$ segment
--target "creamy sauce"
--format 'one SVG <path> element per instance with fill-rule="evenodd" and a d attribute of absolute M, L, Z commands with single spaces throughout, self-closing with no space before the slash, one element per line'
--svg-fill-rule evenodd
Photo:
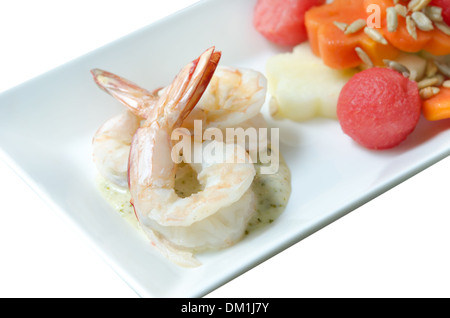
<path fill-rule="evenodd" d="M 261 174 L 261 164 L 255 164 L 256 175 L 252 183 L 252 187 L 257 199 L 255 216 L 250 220 L 247 229 L 247 233 L 257 228 L 271 223 L 284 211 L 291 193 L 291 180 L 290 171 L 283 159 L 280 157 L 280 165 L 277 173 L 273 174 Z"/>
<path fill-rule="evenodd" d="M 249 222 L 246 233 L 247 234 L 255 229 L 273 222 L 284 210 L 287 204 L 291 191 L 291 179 L 289 168 L 281 157 L 278 172 L 275 174 L 261 174 L 261 164 L 255 164 L 256 174 L 252 184 L 252 189 L 256 196 L 256 213 Z M 103 196 L 116 211 L 124 218 L 139 230 L 139 225 L 135 216 L 133 207 L 130 203 L 131 196 L 129 190 L 118 186 L 101 177 L 98 177 L 98 187 Z M 188 164 L 180 164 L 177 170 L 175 185 L 175 191 L 181 197 L 186 197 L 203 189 L 197 180 L 197 174 Z"/>
<path fill-rule="evenodd" d="M 134 226 L 139 229 L 139 225 L 136 217 L 134 213 L 134 209 L 130 202 L 131 198 L 131 195 L 128 189 L 120 187 L 100 176 L 97 176 L 97 185 L 102 195 L 109 204 L 125 219 Z"/>

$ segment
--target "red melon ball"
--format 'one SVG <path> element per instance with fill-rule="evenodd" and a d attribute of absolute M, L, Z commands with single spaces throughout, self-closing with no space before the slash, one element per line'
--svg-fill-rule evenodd
<path fill-rule="evenodd" d="M 421 113 L 421 100 L 417 84 L 395 71 L 387 68 L 379 68 L 375 67 L 363 71 L 352 77 L 343 88 L 338 99 L 337 113 L 340 124 L 344 133 L 361 145 L 370 149 L 388 149 L 396 146 L 406 139 L 408 135 L 412 133 L 418 123 Z"/>
<path fill-rule="evenodd" d="M 326 0 L 258 0 L 255 6 L 253 20 L 253 24 L 256 30 L 270 41 L 277 44 L 287 46 L 293 46 L 301 43 L 307 40 L 307 33 L 304 20 L 305 12 L 314 6 L 318 6 L 324 4 Z"/>

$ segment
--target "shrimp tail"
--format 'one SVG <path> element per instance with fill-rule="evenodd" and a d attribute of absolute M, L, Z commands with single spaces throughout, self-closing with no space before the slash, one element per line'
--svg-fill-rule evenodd
<path fill-rule="evenodd" d="M 149 111 L 156 103 L 158 99 L 157 91 L 151 92 L 141 87 L 130 81 L 115 74 L 97 68 L 90 71 L 98 87 L 113 97 L 125 106 L 136 115 L 145 119 Z"/>
<path fill-rule="evenodd" d="M 212 78 L 221 57 L 221 52 L 215 52 L 213 46 L 207 50 L 199 57 L 184 67 L 177 75 L 165 93 L 159 106 L 159 110 L 155 109 L 153 113 L 154 117 L 147 122 L 157 121 L 157 116 L 160 116 L 163 110 L 168 119 L 168 126 L 172 128 L 180 127 L 182 123 L 198 102 L 203 94 Z M 173 114 L 170 116 L 166 115 Z"/>
<path fill-rule="evenodd" d="M 184 112 L 181 113 L 176 123 L 179 126 L 184 119 L 190 112 L 197 103 L 212 78 L 221 56 L 221 52 L 215 52 L 213 46 L 198 58 L 189 64 L 178 74 L 173 83 L 169 88 L 172 90 L 172 94 L 164 94 L 173 101 L 174 95 L 180 98 L 185 94 L 184 99 L 188 101 L 190 107 L 186 107 Z M 113 97 L 125 106 L 136 115 L 145 119 L 153 112 L 158 103 L 160 98 L 159 93 L 162 89 L 162 87 L 151 92 L 124 78 L 110 72 L 96 68 L 91 70 L 92 75 L 96 84 L 104 91 Z"/>

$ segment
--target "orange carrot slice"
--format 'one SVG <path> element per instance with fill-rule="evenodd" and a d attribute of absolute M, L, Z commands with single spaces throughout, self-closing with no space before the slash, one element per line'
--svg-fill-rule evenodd
<path fill-rule="evenodd" d="M 443 119 L 450 118 L 450 88 L 440 87 L 440 92 L 436 95 L 430 98 L 423 101 L 422 111 L 424 116 L 427 120 L 434 121 Z"/>
<path fill-rule="evenodd" d="M 397 30 L 392 32 L 388 32 L 386 9 L 395 5 L 393 0 L 335 0 L 331 3 L 310 9 L 305 16 L 305 22 L 311 47 L 314 53 L 323 59 L 324 63 L 330 67 L 340 69 L 355 67 L 361 65 L 361 60 L 355 52 L 355 47 L 360 47 L 370 58 L 375 66 L 383 66 L 383 59 L 395 59 L 400 51 L 413 52 L 426 51 L 434 55 L 443 55 L 450 54 L 450 37 L 436 28 L 430 31 L 423 31 L 416 27 L 417 40 L 410 34 L 406 26 L 406 19 L 399 15 Z M 350 24 L 356 20 L 361 19 L 370 20 L 375 11 L 370 11 L 372 7 L 378 8 L 380 26 L 373 26 L 388 41 L 387 45 L 375 41 L 361 30 L 350 34 L 346 34 L 336 26 L 335 22 Z"/>
<path fill-rule="evenodd" d="M 362 63 L 355 50 L 356 47 L 360 47 L 370 58 L 375 65 L 379 66 L 383 66 L 383 59 L 393 59 L 398 55 L 399 51 L 390 44 L 384 45 L 373 40 L 365 34 L 363 30 L 350 34 L 346 34 L 335 25 L 334 22 L 340 22 L 350 24 L 359 19 L 367 19 L 368 14 L 363 0 L 336 0 L 332 3 L 310 9 L 305 16 L 305 22 L 311 47 L 314 53 L 318 56 L 322 58 L 325 64 L 332 68 L 341 69 L 356 67 Z"/>

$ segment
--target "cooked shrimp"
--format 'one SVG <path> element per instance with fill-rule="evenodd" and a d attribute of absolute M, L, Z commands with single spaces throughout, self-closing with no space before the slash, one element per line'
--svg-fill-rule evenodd
<path fill-rule="evenodd" d="M 117 185 L 127 188 L 128 160 L 131 142 L 134 134 L 140 125 L 141 118 L 127 110 L 126 111 L 106 121 L 97 131 L 93 139 L 93 159 L 99 172 L 103 177 Z"/>
<path fill-rule="evenodd" d="M 197 60 L 185 67 L 177 76 L 172 84 L 161 90 L 150 92 L 123 78 L 111 73 L 97 69 L 91 71 L 98 86 L 126 106 L 128 111 L 110 120 L 102 126 L 94 139 L 94 156 L 103 159 L 109 157 L 110 162 L 99 160 L 99 169 L 110 181 L 123 186 L 128 182 L 133 205 L 140 224 L 154 245 L 171 260 L 183 266 L 193 266 L 200 265 L 192 253 L 208 249 L 220 249 L 236 243 L 243 235 L 250 219 L 255 213 L 255 195 L 250 187 L 256 173 L 247 151 L 240 151 L 240 146 L 235 144 L 233 140 L 225 140 L 228 144 L 214 141 L 203 143 L 223 148 L 226 157 L 217 162 L 216 158 L 205 158 L 202 164 L 188 164 L 196 173 L 201 190 L 181 198 L 175 191 L 175 178 L 180 178 L 181 169 L 171 159 L 171 132 L 179 126 L 191 128 L 194 120 L 203 120 L 204 128 L 217 127 L 223 129 L 233 126 L 245 129 L 249 127 L 267 127 L 260 110 L 265 98 L 266 88 L 264 77 L 258 72 L 221 67 L 219 73 L 214 73 L 221 54 L 209 49 Z M 135 134 L 131 148 L 130 141 Z M 239 164 L 223 162 L 240 162 Z M 128 165 L 128 176 L 125 170 Z"/>
<path fill-rule="evenodd" d="M 204 73 L 212 74 L 211 69 L 218 65 L 211 60 L 212 51 L 207 51 L 200 58 L 199 62 L 187 65 L 179 74 L 141 128 L 136 131 L 131 146 L 129 161 L 129 186 L 134 206 L 138 216 L 149 217 L 163 225 L 173 225 L 186 226 L 205 218 L 217 211 L 214 206 L 224 207 L 236 202 L 249 187 L 253 179 L 255 172 L 253 165 L 248 158 L 237 158 L 241 152 L 227 149 L 236 146 L 232 144 L 223 144 L 226 149 L 224 153 L 236 156 L 235 158 L 227 158 L 229 162 L 244 162 L 240 164 L 231 163 L 215 164 L 207 164 L 199 175 L 199 181 L 206 186 L 204 190 L 189 197 L 180 199 L 174 190 L 175 174 L 175 164 L 171 158 L 171 135 L 174 129 L 178 128 L 198 101 L 207 84 L 200 87 L 198 83 L 204 81 Z"/>
<path fill-rule="evenodd" d="M 207 126 L 221 128 L 235 127 L 259 114 L 266 98 L 267 86 L 266 78 L 259 72 L 253 70 L 241 68 L 235 68 L 220 66 L 216 71 L 208 87 L 199 102 L 198 107 L 206 112 L 206 116 Z"/>
<path fill-rule="evenodd" d="M 218 62 L 218 58 L 212 50 L 208 50 L 197 60 L 187 65 L 177 76 L 174 81 L 165 91 L 151 111 L 142 127 L 138 128 L 132 141 L 129 159 L 129 187 L 133 205 L 140 224 L 153 240 L 155 245 L 171 259 L 188 266 L 195 264 L 190 250 L 210 244 L 217 247 L 232 243 L 231 236 L 227 232 L 221 242 L 205 243 L 204 238 L 198 239 L 194 231 L 197 226 L 212 230 L 209 217 L 216 217 L 219 221 L 221 215 L 217 213 L 223 209 L 225 214 L 229 216 L 241 211 L 242 215 L 237 219 L 242 226 L 238 227 L 239 237 L 243 234 L 250 213 L 242 213 L 243 210 L 252 211 L 252 193 L 248 194 L 255 174 L 255 169 L 246 152 L 237 151 L 237 145 L 211 141 L 215 147 L 223 147 L 225 157 L 217 162 L 217 158 L 204 158 L 198 173 L 198 180 L 204 189 L 183 198 L 177 195 L 174 188 L 175 184 L 176 166 L 171 157 L 172 142 L 171 135 L 174 129 L 178 128 L 197 103 L 206 87 Z M 187 251 L 179 251 L 180 247 L 190 249 Z M 238 204 L 238 208 L 230 208 L 234 204 Z M 232 226 L 232 231 L 236 231 L 236 227 Z M 246 209 L 242 209 L 241 204 L 245 205 Z M 181 234 L 185 239 L 178 239 Z"/>
<path fill-rule="evenodd" d="M 219 249 L 228 247 L 233 245 L 240 240 L 245 232 L 250 218 L 254 215 L 255 209 L 255 193 L 250 189 L 243 194 L 239 200 L 228 206 L 218 210 L 212 215 L 189 226 L 163 226 L 149 218 L 147 221 L 149 227 L 162 235 L 169 240 L 172 245 L 181 249 L 185 248 L 197 252 L 213 249 Z"/>
<path fill-rule="evenodd" d="M 162 254 L 173 262 L 181 266 L 188 267 L 192 267 L 199 266 L 201 263 L 195 258 L 194 253 L 209 250 L 216 250 L 228 247 L 233 245 L 242 239 L 250 220 L 256 213 L 256 197 L 252 189 L 248 188 L 240 198 L 235 202 L 221 208 L 219 204 L 214 203 L 213 198 L 208 201 L 198 202 L 198 204 L 210 209 L 213 214 L 188 226 L 177 225 L 173 226 L 169 226 L 163 225 L 149 217 L 146 217 L 142 228 L 151 240 L 153 244 Z M 198 172 L 199 181 L 205 178 L 205 174 L 209 178 L 211 178 L 210 172 L 204 169 L 205 165 L 190 164 L 191 168 Z M 192 194 L 188 197 L 196 196 L 199 198 L 210 192 L 204 193 L 199 192 Z M 183 176 L 179 176 L 177 170 L 177 178 L 190 183 Z M 181 202 L 186 208 L 190 208 L 188 202 Z M 202 185 L 206 189 L 210 187 L 207 183 Z M 167 202 L 168 205 L 177 204 L 177 202 Z M 176 200 L 185 200 L 189 197 L 183 199 L 179 198 Z M 194 199 L 190 202 L 198 201 Z"/>

